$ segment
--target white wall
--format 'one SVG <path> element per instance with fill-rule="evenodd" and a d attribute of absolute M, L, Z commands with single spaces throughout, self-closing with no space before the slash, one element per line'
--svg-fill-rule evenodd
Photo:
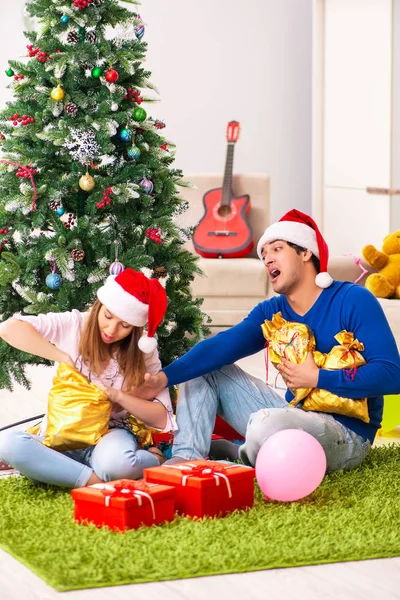
<path fill-rule="evenodd" d="M 140 13 L 146 25 L 145 39 L 149 44 L 146 67 L 152 72 L 152 80 L 160 91 L 161 101 L 148 112 L 167 122 L 166 134 L 177 146 L 175 165 L 187 172 L 223 172 L 225 160 L 225 131 L 228 120 L 235 119 L 241 122 L 241 135 L 235 151 L 234 172 L 261 172 L 271 175 L 272 194 L 271 215 L 274 220 L 291 208 L 296 207 L 307 212 L 311 211 L 311 78 L 312 0 L 250 0 L 246 3 L 237 0 L 142 0 Z M 6 59 L 23 54 L 26 44 L 22 36 L 24 0 L 0 0 L 0 52 L 6 69 Z M 8 78 L 4 75 L 0 82 L 0 106 L 4 104 L 6 96 L 4 88 Z"/>

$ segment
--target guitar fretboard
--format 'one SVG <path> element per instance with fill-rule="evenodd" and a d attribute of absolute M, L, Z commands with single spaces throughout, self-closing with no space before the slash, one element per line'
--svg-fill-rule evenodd
<path fill-rule="evenodd" d="M 226 159 L 224 176 L 222 190 L 222 195 L 221 206 L 229 206 L 231 201 L 232 191 L 232 177 L 233 169 L 234 147 L 234 143 L 228 143 Z"/>

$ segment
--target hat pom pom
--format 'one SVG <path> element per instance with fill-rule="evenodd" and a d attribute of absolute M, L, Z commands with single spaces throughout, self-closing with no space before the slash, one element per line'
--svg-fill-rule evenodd
<path fill-rule="evenodd" d="M 138 346 L 141 351 L 147 354 L 154 352 L 154 351 L 157 347 L 157 342 L 155 338 L 153 337 L 143 336 L 139 339 L 138 344 Z"/>
<path fill-rule="evenodd" d="M 324 289 L 329 287 L 333 282 L 333 280 L 329 274 L 329 273 L 325 272 L 321 272 L 316 275 L 315 281 L 317 286 Z"/>

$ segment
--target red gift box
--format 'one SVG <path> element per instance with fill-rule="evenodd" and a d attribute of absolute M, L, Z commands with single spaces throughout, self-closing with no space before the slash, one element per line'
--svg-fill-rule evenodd
<path fill-rule="evenodd" d="M 136 481 L 132 480 L 117 480 L 107 483 L 96 484 L 80 488 L 76 488 L 71 491 L 75 505 L 74 510 L 75 521 L 81 524 L 92 523 L 98 527 L 106 526 L 113 530 L 122 531 L 129 529 L 136 529 L 142 525 L 150 526 L 173 520 L 175 509 L 175 489 L 171 486 L 148 483 L 143 480 Z"/>
<path fill-rule="evenodd" d="M 236 509 L 243 509 L 251 507 L 254 501 L 254 485 L 255 469 L 233 463 L 203 460 L 194 460 L 192 461 L 144 469 L 144 476 L 147 482 L 174 485 L 176 490 L 175 506 L 178 513 L 193 517 L 222 516 Z"/>

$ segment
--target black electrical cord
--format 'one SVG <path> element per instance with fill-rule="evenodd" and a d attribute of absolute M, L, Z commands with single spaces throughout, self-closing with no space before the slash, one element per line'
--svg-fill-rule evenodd
<path fill-rule="evenodd" d="M 44 416 L 44 414 L 40 414 L 42 415 L 38 415 L 16 422 L 0 428 L 0 431 L 2 431 L 31 421 L 45 417 Z"/>

